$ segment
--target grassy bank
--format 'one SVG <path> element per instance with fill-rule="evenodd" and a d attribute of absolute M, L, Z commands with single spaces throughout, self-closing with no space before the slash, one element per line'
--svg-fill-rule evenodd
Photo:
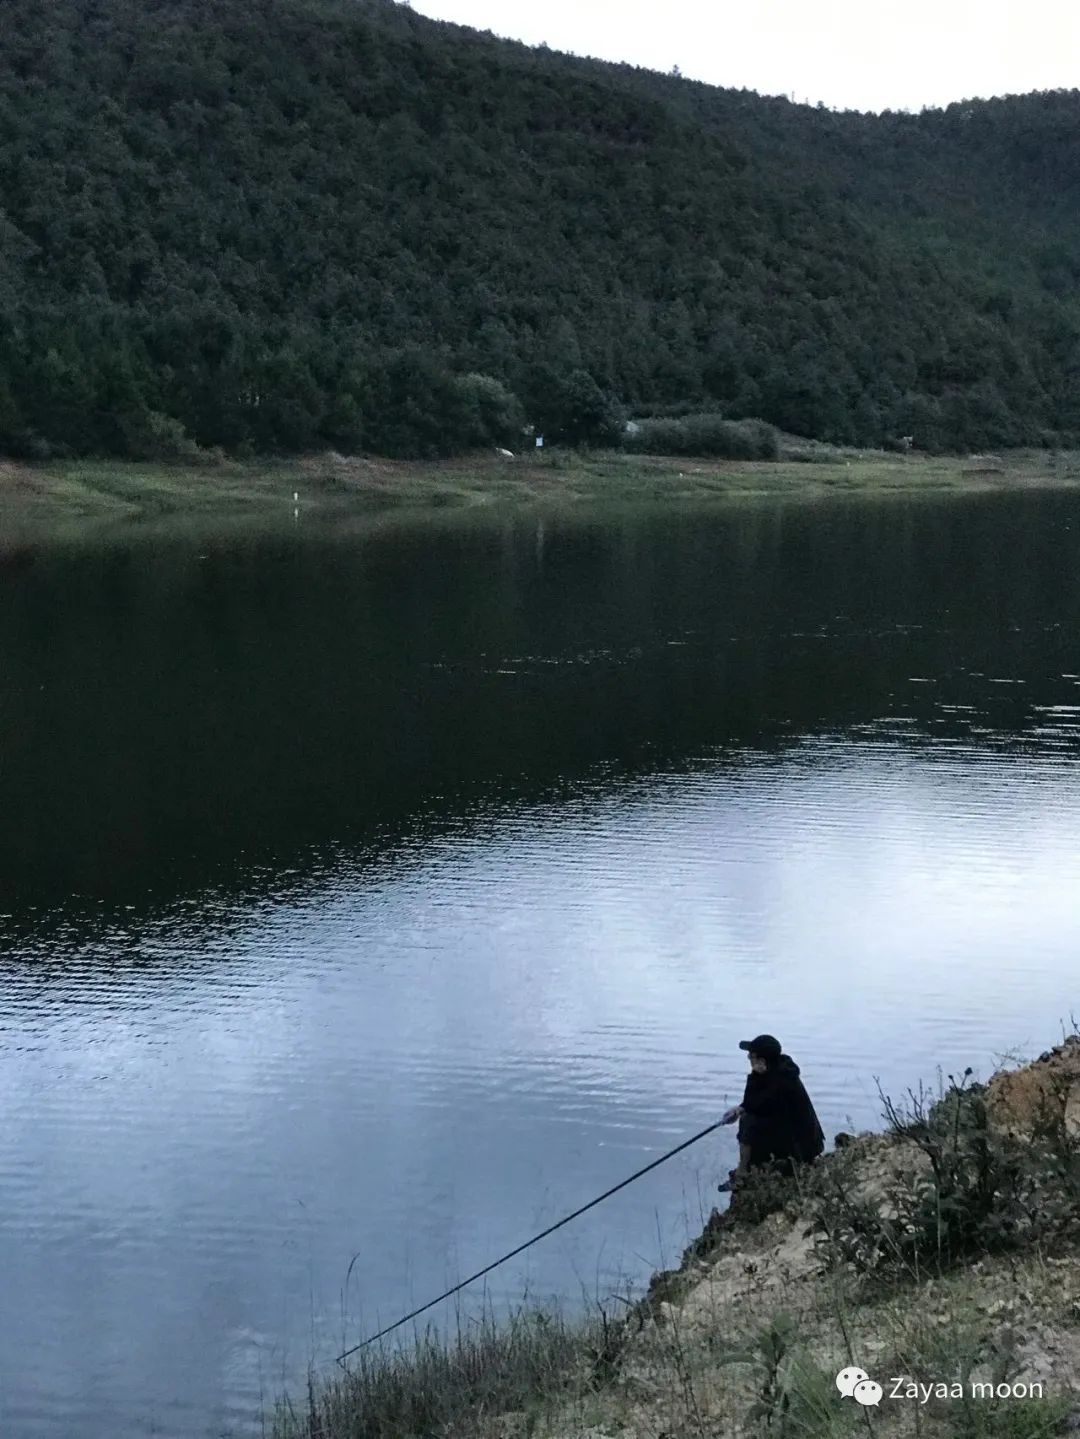
<path fill-rule="evenodd" d="M 284 1401 L 273 1426 L 277 1439 L 657 1439 L 708 1439 L 760 1435 L 830 1439 L 865 1432 L 930 1439 L 1028 1439 L 1080 1431 L 1080 1037 L 1073 1036 L 1033 1064 L 995 1075 L 987 1086 L 951 1081 L 931 1104 L 914 1095 L 903 1109 L 887 1105 L 887 1131 L 850 1140 L 820 1163 L 801 1185 L 755 1185 L 690 1244 L 678 1269 L 656 1275 L 645 1299 L 614 1314 L 607 1303 L 575 1323 L 525 1311 L 501 1326 L 489 1316 L 459 1325 L 456 1341 L 422 1340 L 413 1348 L 362 1351 L 349 1374 L 312 1386 L 302 1403 Z M 837 1373 L 855 1365 L 883 1387 L 879 1404 L 867 1408 L 836 1390 Z"/>
<path fill-rule="evenodd" d="M 778 461 L 689 460 L 608 452 L 532 452 L 509 460 L 490 454 L 436 462 L 387 461 L 327 454 L 290 460 L 220 461 L 189 465 L 96 461 L 43 463 L 0 462 L 0 524 L 3 528 L 141 518 L 173 514 L 196 517 L 291 514 L 296 493 L 303 513 L 328 515 L 385 508 L 539 503 L 696 501 L 768 494 L 807 495 L 954 491 L 1080 485 L 1080 453 L 1020 451 L 983 459 L 844 450 L 788 438 Z"/>

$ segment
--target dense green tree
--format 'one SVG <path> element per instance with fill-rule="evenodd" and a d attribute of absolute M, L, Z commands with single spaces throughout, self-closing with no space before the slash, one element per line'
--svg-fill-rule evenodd
<path fill-rule="evenodd" d="M 418 456 L 515 441 L 524 421 L 567 443 L 612 443 L 624 414 L 672 406 L 753 417 L 817 437 L 875 444 L 905 433 L 927 448 L 976 448 L 1080 437 L 1080 92 L 1054 91 L 903 114 L 841 113 L 527 47 L 428 19 L 388 0 L 52 0 L 6 0 L 0 47 L 0 447 L 10 453 L 190 454 L 193 444 L 252 452 L 331 447 Z"/>
<path fill-rule="evenodd" d="M 623 432 L 625 415 L 615 398 L 604 391 L 589 372 L 580 368 L 565 372 L 545 362 L 536 366 L 529 377 L 527 392 L 531 414 L 534 418 L 537 430 L 551 443 L 590 446 L 619 444 Z"/>
<path fill-rule="evenodd" d="M 455 386 L 463 408 L 464 431 L 460 439 L 465 447 L 494 446 L 518 448 L 524 430 L 524 412 L 519 400 L 504 384 L 488 375 L 472 373 L 456 379 Z"/>

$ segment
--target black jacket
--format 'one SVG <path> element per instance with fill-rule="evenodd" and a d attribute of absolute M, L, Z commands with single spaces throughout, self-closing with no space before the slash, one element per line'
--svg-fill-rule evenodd
<path fill-rule="evenodd" d="M 742 1104 L 743 1111 L 738 1134 L 740 1141 L 750 1146 L 750 1165 L 757 1166 L 766 1164 L 772 1160 L 795 1160 L 807 1163 L 817 1158 L 824 1150 L 824 1136 L 811 1101 L 801 1080 L 799 1067 L 788 1055 L 782 1055 L 777 1063 L 761 1074 L 753 1072 L 748 1076 Z"/>

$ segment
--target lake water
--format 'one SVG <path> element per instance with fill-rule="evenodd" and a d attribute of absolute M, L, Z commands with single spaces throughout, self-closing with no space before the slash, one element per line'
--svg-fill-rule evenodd
<path fill-rule="evenodd" d="M 459 516 L 194 532 L 140 527 L 85 543 L 4 544 L 0 556 L 0 1432 L 22 1439 L 134 1439 L 251 1433 L 282 1385 L 496 1257 L 709 1123 L 742 1092 L 740 1038 L 768 1029 L 798 1058 L 827 1132 L 878 1122 L 877 1081 L 893 1094 L 967 1063 L 985 1076 L 1002 1053 L 1048 1048 L 1080 1007 L 1080 494 L 1018 494 L 956 499 L 746 503 L 729 509 Z M 676 1260 L 734 1157 L 724 1130 L 491 1276 L 488 1299 L 605 1296 Z"/>

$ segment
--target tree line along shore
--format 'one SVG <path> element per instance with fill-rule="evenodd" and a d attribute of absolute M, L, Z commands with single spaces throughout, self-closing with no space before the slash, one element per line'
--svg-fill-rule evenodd
<path fill-rule="evenodd" d="M 1053 91 L 882 116 L 840 112 L 533 48 L 421 16 L 391 0 L 176 0 L 164 9 L 135 0 L 7 0 L 0 60 L 0 455 L 40 461 L 102 457 L 143 461 L 322 453 L 430 460 L 493 444 L 517 450 L 523 424 L 557 445 L 609 447 L 629 419 L 647 422 L 660 451 L 737 457 L 730 445 L 768 442 L 768 427 L 837 445 L 876 449 L 910 435 L 925 454 L 1080 444 L 1080 91 Z"/>

